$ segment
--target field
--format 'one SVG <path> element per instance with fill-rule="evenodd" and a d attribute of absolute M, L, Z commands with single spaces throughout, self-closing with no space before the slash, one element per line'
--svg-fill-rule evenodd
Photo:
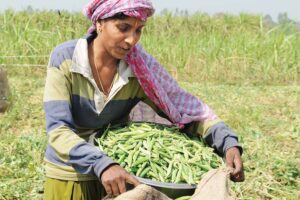
<path fill-rule="evenodd" d="M 188 17 L 167 15 L 154 17 L 148 23 L 141 41 L 145 49 L 160 61 L 179 82 L 181 86 L 203 100 L 212 107 L 221 118 L 232 127 L 239 136 L 244 149 L 243 157 L 246 179 L 244 183 L 231 183 L 231 187 L 238 199 L 300 199 L 300 101 L 300 88 L 298 79 L 300 70 L 300 33 L 292 23 L 281 24 L 274 27 L 265 24 L 260 16 L 241 14 L 237 16 L 226 15 L 208 16 L 200 13 Z M 89 22 L 79 13 L 34 12 L 15 12 L 8 11 L 0 14 L 0 65 L 8 71 L 11 94 L 10 98 L 11 104 L 10 109 L 4 114 L 0 114 L 0 199 L 40 199 L 43 191 L 43 157 L 46 139 L 44 116 L 42 104 L 43 90 L 47 64 L 51 50 L 61 42 L 83 36 L 89 26 Z"/>

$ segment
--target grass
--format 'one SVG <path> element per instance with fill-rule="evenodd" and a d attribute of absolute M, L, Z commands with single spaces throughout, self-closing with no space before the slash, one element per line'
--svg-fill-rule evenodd
<path fill-rule="evenodd" d="M 42 164 L 44 151 L 46 143 L 46 136 L 44 118 L 42 110 L 42 100 L 45 69 L 27 68 L 15 68 L 11 69 L 8 69 L 9 74 L 9 80 L 11 87 L 11 95 L 10 100 L 12 104 L 9 111 L 1 115 L 0 116 L 0 191 L 0 199 L 38 199 L 42 190 L 43 192 L 43 168 Z"/>
<path fill-rule="evenodd" d="M 142 39 L 143 46 L 156 57 L 177 79 L 182 87 L 207 102 L 225 122 L 229 124 L 239 136 L 244 149 L 243 157 L 246 175 L 246 181 L 242 183 L 231 183 L 231 188 L 239 199 L 300 199 L 300 156 L 299 152 L 300 142 L 299 72 L 300 64 L 300 35 L 291 23 L 273 27 L 263 24 L 260 17 L 242 14 L 238 16 L 229 15 L 210 17 L 206 15 L 200 14 L 189 17 L 178 17 L 167 14 L 165 16 L 153 18 L 148 24 Z M 8 112 L 0 115 L 0 199 L 40 199 L 43 191 L 43 168 L 42 163 L 46 140 L 44 116 L 42 108 L 42 100 L 45 77 L 45 67 L 16 67 L 11 64 L 35 64 L 46 65 L 51 49 L 61 42 L 82 36 L 89 25 L 86 20 L 79 14 L 71 14 L 63 12 L 61 16 L 52 12 L 36 12 L 32 13 L 8 11 L 0 15 L 0 40 L 1 44 L 0 55 L 0 64 L 8 64 L 3 67 L 8 71 L 11 90 L 10 100 L 12 104 Z M 3 58 L 9 55 L 22 55 L 26 56 L 47 55 L 44 57 Z"/>
<path fill-rule="evenodd" d="M 243 157 L 246 175 L 246 183 L 235 184 L 235 191 L 241 199 L 272 199 L 298 199 L 300 194 L 298 189 L 299 185 L 299 132 L 300 128 L 299 123 L 299 113 L 294 112 L 299 108 L 297 101 L 300 92 L 299 87 L 275 86 L 246 86 L 242 87 L 238 86 L 219 85 L 215 86 L 207 85 L 184 83 L 184 87 L 203 99 L 211 105 L 219 115 L 223 119 L 237 132 L 244 147 L 244 153 Z"/>
<path fill-rule="evenodd" d="M 178 17 L 167 14 L 162 17 L 157 16 L 149 20 L 141 41 L 147 51 L 154 55 L 168 69 L 178 76 L 179 81 L 189 81 L 191 76 L 193 80 L 213 82 L 217 84 L 232 84 L 241 83 L 251 85 L 256 84 L 282 84 L 289 85 L 298 83 L 300 52 L 300 42 L 299 31 L 291 22 L 274 27 L 264 24 L 261 17 L 242 14 L 238 16 L 225 15 L 212 17 L 202 14 L 198 14 L 188 17 Z M 85 34 L 90 24 L 80 13 L 71 14 L 63 11 L 60 16 L 54 12 L 35 12 L 31 13 L 6 11 L 0 17 L 1 26 L 0 41 L 2 45 L 0 52 L 0 56 L 16 56 L 20 55 L 29 56 L 41 55 L 46 57 L 0 58 L 0 63 L 11 64 L 47 64 L 49 54 L 53 47 L 64 41 L 81 37 Z"/>
<path fill-rule="evenodd" d="M 185 83 L 182 85 L 190 90 L 196 95 L 201 97 L 212 106 L 222 119 L 224 119 L 239 135 L 244 148 L 244 153 L 243 157 L 246 175 L 246 182 L 238 184 L 234 187 L 240 198 L 247 199 L 298 199 L 300 194 L 298 189 L 300 172 L 299 167 L 299 143 L 300 119 L 299 115 L 296 111 L 299 107 L 299 95 L 300 91 L 299 87 L 287 86 L 238 86 L 218 85 L 216 86 Z"/>

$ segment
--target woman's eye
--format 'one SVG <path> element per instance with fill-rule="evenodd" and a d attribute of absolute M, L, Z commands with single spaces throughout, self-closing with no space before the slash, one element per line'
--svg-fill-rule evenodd
<path fill-rule="evenodd" d="M 118 28 L 121 32 L 125 32 L 128 31 L 129 27 L 124 25 L 125 26 L 118 26 Z"/>

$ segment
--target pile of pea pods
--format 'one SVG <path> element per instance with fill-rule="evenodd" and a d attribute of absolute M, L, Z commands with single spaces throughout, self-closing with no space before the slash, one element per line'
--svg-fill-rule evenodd
<path fill-rule="evenodd" d="M 99 149 L 106 153 L 123 167 L 130 173 L 136 176 L 166 183 L 178 183 L 197 184 L 201 178 L 202 175 L 211 169 L 224 165 L 223 160 L 218 155 L 214 153 L 212 148 L 206 146 L 200 138 L 192 138 L 181 132 L 175 127 L 170 127 L 156 124 L 146 123 L 132 123 L 127 126 L 116 128 L 111 127 L 104 132 L 100 138 L 96 139 Z"/>

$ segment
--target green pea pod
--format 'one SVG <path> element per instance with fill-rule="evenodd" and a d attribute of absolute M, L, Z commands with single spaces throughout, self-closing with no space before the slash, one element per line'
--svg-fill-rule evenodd
<path fill-rule="evenodd" d="M 126 156 L 126 154 L 122 154 L 124 155 L 121 155 L 117 162 L 120 163 L 121 163 L 125 160 Z"/>
<path fill-rule="evenodd" d="M 171 182 L 174 183 L 175 183 L 176 179 L 176 174 L 177 176 L 178 169 L 176 169 L 172 171 L 172 175 Z"/>
<path fill-rule="evenodd" d="M 136 171 L 136 176 L 140 176 L 141 174 L 144 170 L 148 163 L 146 162 L 144 162 L 139 168 L 137 172 Z"/>
<path fill-rule="evenodd" d="M 173 183 L 179 183 L 182 175 L 182 165 L 180 165 L 178 172 L 176 176 L 175 182 Z"/>
<path fill-rule="evenodd" d="M 152 169 L 149 167 L 146 168 L 141 172 L 140 177 L 143 177 L 141 178 L 145 177 L 145 175 Z"/>
<path fill-rule="evenodd" d="M 190 200 L 192 196 L 183 196 L 181 197 L 174 199 L 176 200 Z"/>
<path fill-rule="evenodd" d="M 139 160 L 134 161 L 134 164 L 133 162 L 132 167 L 139 166 L 137 165 L 142 164 L 149 160 L 149 159 L 145 157 L 142 157 L 138 159 Z"/>
<path fill-rule="evenodd" d="M 173 161 L 171 161 L 168 167 L 166 174 L 166 178 L 168 178 L 171 174 L 172 167 L 173 165 Z"/>
<path fill-rule="evenodd" d="M 160 181 L 159 180 L 159 179 L 158 175 L 154 173 L 151 171 L 148 172 L 149 177 L 150 177 L 154 180 Z"/>

